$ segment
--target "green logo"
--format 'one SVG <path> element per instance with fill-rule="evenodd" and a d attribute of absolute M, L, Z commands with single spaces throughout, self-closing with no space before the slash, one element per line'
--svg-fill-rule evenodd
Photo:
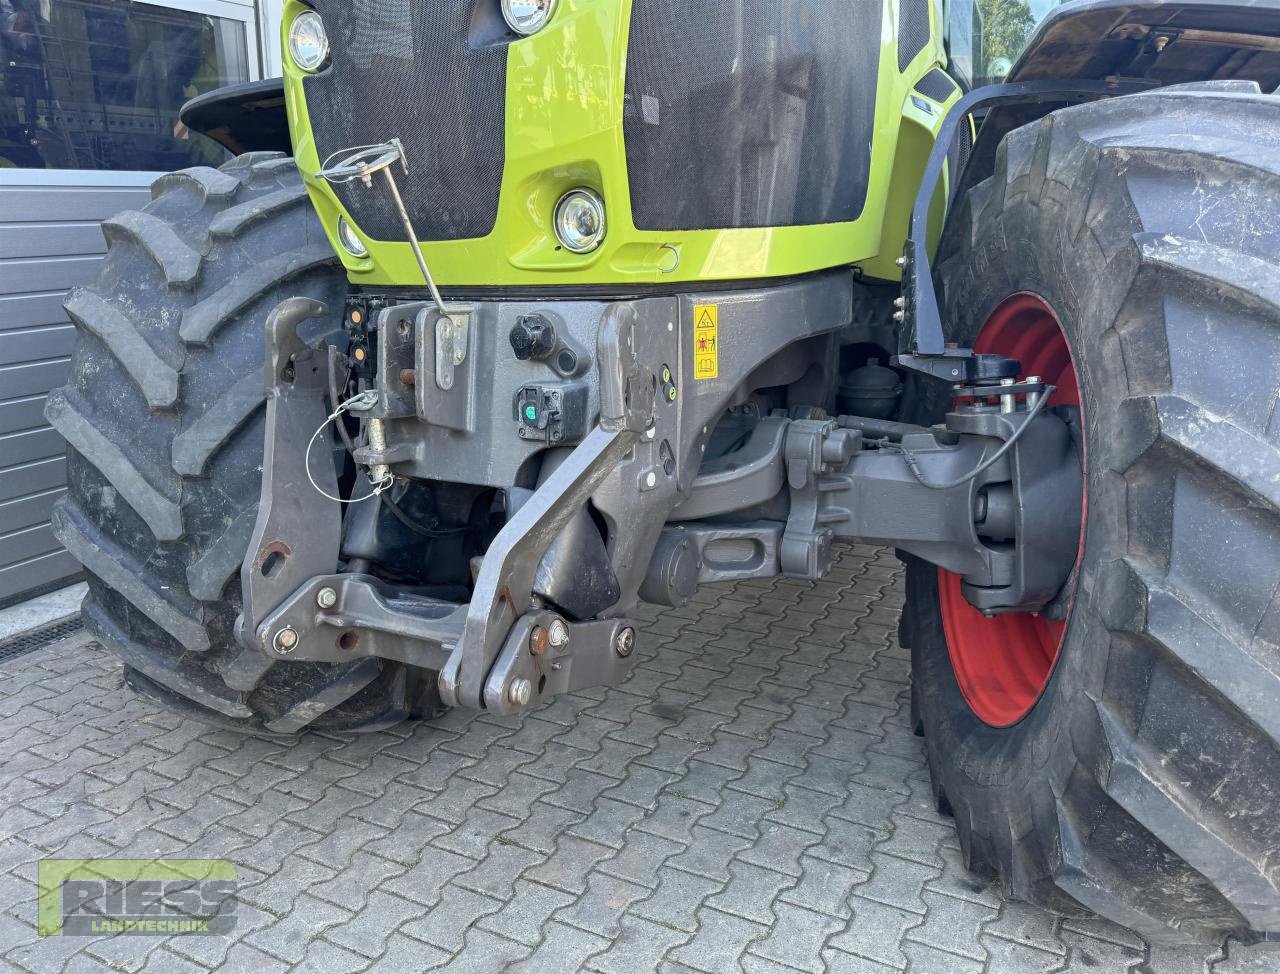
<path fill-rule="evenodd" d="M 106 934 L 164 935 L 177 934 L 216 935 L 229 933 L 236 926 L 236 871 L 233 864 L 224 860 L 41 859 L 38 869 L 39 898 L 38 919 L 40 936 L 95 936 Z"/>

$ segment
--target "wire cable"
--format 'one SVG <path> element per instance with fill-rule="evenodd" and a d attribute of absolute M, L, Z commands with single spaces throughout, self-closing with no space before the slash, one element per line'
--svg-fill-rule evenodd
<path fill-rule="evenodd" d="M 919 466 L 918 458 L 909 450 L 899 444 L 884 442 L 880 448 L 901 453 L 914 478 L 924 487 L 934 490 L 949 490 L 971 481 L 984 472 L 1005 456 L 1031 426 L 1033 420 L 1046 408 L 1049 398 L 1056 389 L 1054 385 L 1045 385 L 1044 390 L 1022 424 L 997 451 L 968 473 L 956 479 L 943 483 L 934 483 L 925 478 Z"/>
<path fill-rule="evenodd" d="M 382 494 L 394 484 L 394 478 L 390 474 L 382 481 L 374 485 L 372 491 L 362 497 L 346 499 L 330 494 L 317 484 L 312 473 L 310 457 L 316 441 L 321 435 L 330 423 L 338 421 L 342 415 L 354 408 L 370 408 L 377 400 L 377 393 L 370 391 L 366 391 L 358 394 L 341 403 L 337 407 L 316 430 L 308 444 L 304 460 L 307 475 L 312 487 L 325 498 L 340 504 L 357 504 L 371 499 Z"/>

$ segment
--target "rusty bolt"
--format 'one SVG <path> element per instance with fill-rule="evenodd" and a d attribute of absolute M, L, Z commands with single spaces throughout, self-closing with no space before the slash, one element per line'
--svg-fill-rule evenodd
<path fill-rule="evenodd" d="M 274 647 L 279 654 L 288 654 L 297 646 L 299 639 L 297 632 L 291 627 L 285 627 L 276 633 L 273 642 Z"/>
<path fill-rule="evenodd" d="M 400 382 L 406 386 L 414 386 L 416 382 L 416 371 L 411 368 L 400 369 L 399 376 Z"/>
<path fill-rule="evenodd" d="M 536 656 L 541 656 L 545 654 L 548 642 L 548 634 L 546 629 L 540 626 L 536 626 L 531 630 L 529 643 L 531 653 Z"/>

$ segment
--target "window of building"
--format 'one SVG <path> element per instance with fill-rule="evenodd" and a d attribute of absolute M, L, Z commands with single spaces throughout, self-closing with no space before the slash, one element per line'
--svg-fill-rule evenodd
<path fill-rule="evenodd" d="M 251 78 L 250 7 L 241 18 L 125 0 L 0 0 L 0 168 L 170 171 L 194 165 L 221 163 L 227 155 L 217 144 L 185 129 L 178 120 L 179 109 L 190 97 Z"/>

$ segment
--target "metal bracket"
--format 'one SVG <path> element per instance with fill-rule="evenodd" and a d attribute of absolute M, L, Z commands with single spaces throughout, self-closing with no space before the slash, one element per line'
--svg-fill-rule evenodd
<path fill-rule="evenodd" d="M 326 305 L 310 298 L 296 297 L 286 299 L 269 314 L 265 327 L 265 360 L 264 379 L 267 402 L 262 483 L 258 513 L 246 560 L 241 569 L 243 609 L 237 624 L 237 636 L 243 645 L 267 650 L 259 638 L 260 622 L 292 593 L 314 576 L 331 573 L 339 557 L 341 518 L 338 505 L 319 497 L 311 481 L 333 496 L 337 494 L 337 475 L 329 451 L 317 451 L 315 458 L 309 457 L 306 448 L 316 430 L 328 420 L 324 402 L 328 383 L 327 358 L 301 341 L 296 328 L 305 319 L 327 315 Z"/>
<path fill-rule="evenodd" d="M 346 662 L 359 657 L 384 658 L 432 670 L 444 665 L 461 635 L 465 606 L 430 600 L 399 597 L 371 576 L 352 574 L 328 574 L 311 579 L 265 619 L 259 629 L 259 639 L 268 655 L 276 659 L 327 663 Z M 295 634 L 283 643 L 278 636 L 289 629 Z"/>
<path fill-rule="evenodd" d="M 1017 369 L 1000 356 L 977 356 L 970 348 L 947 348 L 930 264 L 929 245 L 930 211 L 947 162 L 960 135 L 962 123 L 975 111 L 1008 105 L 1068 101 L 1114 96 L 1145 91 L 1150 86 L 1116 79 L 1099 81 L 1065 79 L 1018 82 L 990 85 L 971 91 L 950 108 L 935 140 L 913 209 L 908 237 L 900 263 L 903 268 L 903 319 L 907 327 L 901 329 L 898 352 L 892 364 L 951 382 L 969 382 L 1003 378 L 1017 374 Z M 960 174 L 952 173 L 947 209 L 960 184 Z"/>
<path fill-rule="evenodd" d="M 440 691 L 447 705 L 483 707 L 484 682 L 514 623 L 528 610 L 538 564 L 551 543 L 637 441 L 638 433 L 627 430 L 612 432 L 597 426 L 505 525 L 486 551 L 468 609 L 463 638 L 440 674 Z"/>
<path fill-rule="evenodd" d="M 617 684 L 625 680 L 634 664 L 635 625 L 624 620 L 614 619 L 568 624 L 551 612 L 528 613 L 513 627 L 484 687 L 484 705 L 488 712 L 500 715 L 513 714 L 539 704 L 545 697 L 586 687 Z M 554 626 L 564 635 L 564 640 L 558 647 L 549 636 Z"/>
<path fill-rule="evenodd" d="M 826 501 L 834 491 L 847 486 L 848 478 L 840 475 L 860 447 L 862 439 L 860 431 L 838 427 L 835 420 L 798 420 L 789 425 L 784 449 L 787 479 L 791 495 L 791 509 L 780 550 L 780 563 L 783 574 L 817 580 L 831 568 L 835 525 L 848 519 L 849 510 L 831 507 Z"/>
<path fill-rule="evenodd" d="M 471 309 L 463 310 L 454 308 L 446 314 L 440 314 L 435 321 L 435 382 L 442 391 L 450 391 L 453 387 L 456 367 L 462 365 L 467 356 L 469 345 Z"/>

